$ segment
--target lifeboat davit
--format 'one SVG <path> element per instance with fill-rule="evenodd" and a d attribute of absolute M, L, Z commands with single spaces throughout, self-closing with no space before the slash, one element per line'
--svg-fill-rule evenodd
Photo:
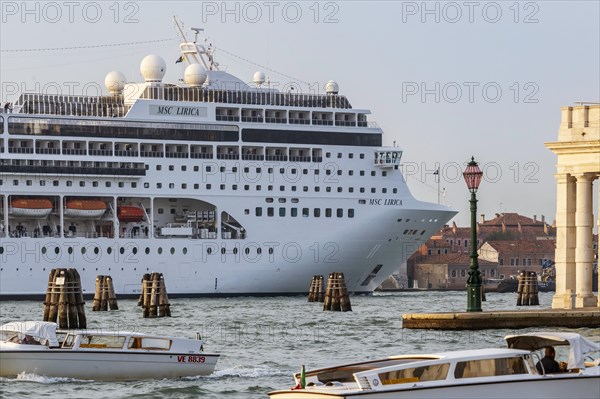
<path fill-rule="evenodd" d="M 144 212 L 142 208 L 135 206 L 130 206 L 122 205 L 117 207 L 117 216 L 119 221 L 124 223 L 135 222 L 141 222 L 144 218 Z"/>
<path fill-rule="evenodd" d="M 64 216 L 70 218 L 99 218 L 106 212 L 107 206 L 105 202 L 100 200 L 85 200 L 73 199 L 66 202 L 66 207 L 64 212 Z"/>
<path fill-rule="evenodd" d="M 10 204 L 9 211 L 10 216 L 18 217 L 41 218 L 46 218 L 52 211 L 53 206 L 51 201 L 47 199 L 41 199 L 23 198 L 21 199 L 13 199 Z"/>

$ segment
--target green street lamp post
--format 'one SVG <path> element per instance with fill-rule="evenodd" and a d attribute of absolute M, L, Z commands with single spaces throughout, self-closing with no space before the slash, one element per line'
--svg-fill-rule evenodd
<path fill-rule="evenodd" d="M 471 217 L 471 241 L 470 264 L 467 283 L 467 312 L 477 312 L 482 311 L 481 305 L 482 301 L 482 281 L 478 263 L 477 244 L 477 229 L 476 222 L 477 204 L 476 193 L 482 179 L 483 173 L 478 166 L 478 163 L 474 161 L 474 156 L 472 158 L 463 174 L 465 180 L 468 188 L 471 193 L 470 205 Z"/>

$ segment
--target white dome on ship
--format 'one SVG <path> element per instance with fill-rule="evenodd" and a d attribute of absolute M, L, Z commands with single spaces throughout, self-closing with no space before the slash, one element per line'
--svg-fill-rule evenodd
<path fill-rule="evenodd" d="M 205 82 L 207 78 L 207 73 L 203 66 L 199 64 L 191 64 L 185 69 L 184 76 L 184 82 L 191 86 L 202 86 Z"/>
<path fill-rule="evenodd" d="M 339 90 L 339 86 L 336 81 L 330 80 L 326 83 L 325 88 L 325 90 L 327 94 L 338 94 Z"/>
<path fill-rule="evenodd" d="M 111 95 L 118 95 L 122 93 L 126 82 L 126 78 L 124 74 L 118 71 L 112 71 L 106 75 L 104 82 L 107 89 Z"/>
<path fill-rule="evenodd" d="M 146 82 L 161 82 L 166 72 L 166 64 L 162 57 L 155 55 L 147 55 L 142 61 L 140 67 L 140 71 L 142 75 Z"/>
<path fill-rule="evenodd" d="M 253 78 L 254 83 L 259 86 L 263 84 L 265 82 L 266 78 L 266 77 L 265 73 L 261 71 L 258 71 L 254 73 Z"/>

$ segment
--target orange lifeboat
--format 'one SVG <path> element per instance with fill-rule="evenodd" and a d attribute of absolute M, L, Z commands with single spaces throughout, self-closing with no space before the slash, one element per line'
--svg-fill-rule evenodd
<path fill-rule="evenodd" d="M 66 205 L 64 213 L 64 216 L 70 218 L 99 218 L 106 212 L 107 206 L 105 202 L 100 200 L 90 200 L 72 199 L 66 201 Z"/>
<path fill-rule="evenodd" d="M 16 217 L 43 218 L 46 218 L 52 211 L 53 206 L 50 200 L 43 198 L 23 198 L 19 199 L 13 199 L 10 204 L 9 211 L 9 215 Z"/>
<path fill-rule="evenodd" d="M 124 223 L 135 222 L 141 222 L 144 218 L 144 212 L 142 208 L 135 206 L 122 205 L 117 207 L 117 216 L 119 221 Z"/>

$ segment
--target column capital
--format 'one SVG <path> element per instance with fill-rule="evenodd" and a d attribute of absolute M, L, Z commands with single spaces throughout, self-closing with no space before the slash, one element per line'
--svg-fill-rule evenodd
<path fill-rule="evenodd" d="M 588 182 L 592 182 L 596 177 L 596 173 L 576 173 L 578 174 L 574 174 L 574 176 L 577 180 L 577 182 L 587 183 Z"/>
<path fill-rule="evenodd" d="M 555 180 L 556 180 L 558 184 L 562 184 L 570 182 L 575 182 L 575 177 L 567 173 L 556 173 L 555 175 L 554 173 Z"/>

